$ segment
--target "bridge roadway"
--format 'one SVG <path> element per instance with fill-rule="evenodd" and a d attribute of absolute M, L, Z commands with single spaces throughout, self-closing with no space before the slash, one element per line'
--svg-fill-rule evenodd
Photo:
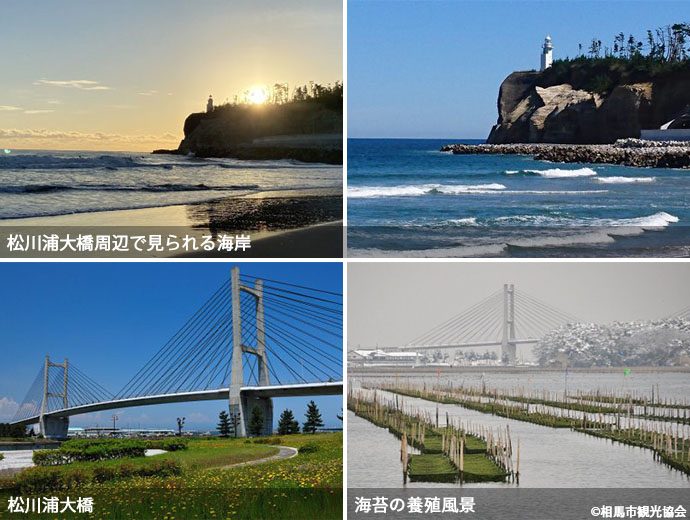
<path fill-rule="evenodd" d="M 88 404 L 46 412 L 45 417 L 64 417 L 106 410 L 150 405 L 211 400 L 227 400 L 229 396 L 229 388 L 218 389 L 134 397 Z M 343 381 L 337 381 L 319 383 L 305 383 L 284 385 L 248 386 L 241 388 L 241 395 L 262 398 L 326 395 L 343 395 Z M 10 423 L 18 425 L 29 425 L 38 423 L 41 416 L 37 415 Z"/>
<path fill-rule="evenodd" d="M 393 347 L 379 347 L 379 350 L 388 351 L 417 350 L 430 350 L 451 349 L 462 348 L 485 347 L 498 347 L 502 346 L 502 341 L 486 341 L 484 342 L 479 342 L 447 344 L 425 345 L 408 345 Z M 540 341 L 539 339 L 527 338 L 529 339 L 513 339 L 508 342 L 511 344 L 525 344 L 536 343 Z"/>

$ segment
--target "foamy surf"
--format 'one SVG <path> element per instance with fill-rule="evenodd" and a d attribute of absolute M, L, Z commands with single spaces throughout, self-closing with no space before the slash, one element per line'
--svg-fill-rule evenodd
<path fill-rule="evenodd" d="M 469 185 L 446 185 L 436 184 L 388 186 L 372 186 L 348 187 L 348 198 L 355 198 L 405 197 L 439 194 L 453 195 L 464 194 L 489 193 L 505 189 L 504 185 L 496 183 L 489 184 Z"/>
<path fill-rule="evenodd" d="M 504 172 L 508 175 L 513 175 L 521 173 L 541 176 L 545 178 L 564 178 L 585 177 L 596 176 L 597 172 L 590 168 L 568 169 L 552 168 L 554 169 L 538 170 L 534 169 L 516 170 L 507 170 Z"/>
<path fill-rule="evenodd" d="M 656 181 L 656 177 L 633 177 L 615 176 L 610 177 L 598 177 L 594 179 L 597 182 L 605 184 L 618 184 L 641 183 L 650 183 Z"/>

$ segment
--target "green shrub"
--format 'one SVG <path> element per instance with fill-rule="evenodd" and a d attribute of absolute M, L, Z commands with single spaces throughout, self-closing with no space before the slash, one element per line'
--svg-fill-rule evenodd
<path fill-rule="evenodd" d="M 145 445 L 147 449 L 161 449 L 167 451 L 177 451 L 184 450 L 188 449 L 188 440 L 180 438 L 174 438 L 170 438 L 150 440 L 144 441 Z"/>
<path fill-rule="evenodd" d="M 131 463 L 121 463 L 118 468 L 118 476 L 122 478 L 127 478 L 135 475 L 136 469 Z"/>
<path fill-rule="evenodd" d="M 92 469 L 47 467 L 38 466 L 26 469 L 16 476 L 14 482 L 15 487 L 19 487 L 22 493 L 37 493 L 62 489 L 79 488 L 91 482 L 101 483 L 121 478 L 128 478 L 136 476 L 147 477 L 154 476 L 167 477 L 181 475 L 182 467 L 178 461 L 172 460 L 165 460 L 143 465 L 137 467 L 127 461 L 116 466 L 96 467 Z"/>
<path fill-rule="evenodd" d="M 301 454 L 314 453 L 318 451 L 319 451 L 320 448 L 318 444 L 312 442 L 308 442 L 298 449 L 300 455 Z"/>
<path fill-rule="evenodd" d="M 42 467 L 38 466 L 36 467 L 28 468 L 24 470 L 15 477 L 15 481 L 23 493 L 35 493 L 58 488 L 63 487 L 62 473 L 59 468 L 49 467 Z"/>
<path fill-rule="evenodd" d="M 76 439 L 65 442 L 58 450 L 38 450 L 34 452 L 33 460 L 36 465 L 49 466 L 68 464 L 76 461 L 81 462 L 90 462 L 121 458 L 132 458 L 145 456 L 146 445 L 143 441 L 133 440 L 97 440 Z"/>
<path fill-rule="evenodd" d="M 0 453 L 0 461 L 4 459 L 4 454 Z"/>
<path fill-rule="evenodd" d="M 32 459 L 35 464 L 39 466 L 53 466 L 58 465 L 65 464 L 65 455 L 57 450 L 47 449 L 49 450 L 36 450 L 33 454 Z"/>
<path fill-rule="evenodd" d="M 116 467 L 108 466 L 98 466 L 93 469 L 93 480 L 99 483 L 108 482 L 106 481 L 112 480 L 118 477 L 118 472 Z"/>

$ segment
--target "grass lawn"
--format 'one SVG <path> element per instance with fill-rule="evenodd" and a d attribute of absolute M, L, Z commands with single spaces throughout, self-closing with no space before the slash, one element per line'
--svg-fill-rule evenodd
<path fill-rule="evenodd" d="M 94 497 L 94 514 L 40 515 L 35 518 L 82 518 L 126 520 L 135 519 L 183 520 L 206 519 L 265 519 L 342 518 L 342 478 L 343 456 L 342 433 L 273 437 L 275 443 L 305 450 L 293 458 L 266 462 L 255 465 L 218 469 L 231 464 L 267 457 L 277 453 L 278 448 L 242 439 L 191 439 L 187 450 L 138 459 L 125 459 L 128 464 L 150 464 L 169 459 L 177 460 L 182 467 L 181 475 L 120 478 L 100 483 L 92 481 L 69 489 L 41 494 L 62 497 Z M 71 471 L 89 471 L 93 465 L 122 464 L 121 459 L 99 463 L 80 463 L 62 467 L 72 466 Z M 18 496 L 17 489 L 0 494 L 0 517 L 6 506 L 7 496 Z"/>

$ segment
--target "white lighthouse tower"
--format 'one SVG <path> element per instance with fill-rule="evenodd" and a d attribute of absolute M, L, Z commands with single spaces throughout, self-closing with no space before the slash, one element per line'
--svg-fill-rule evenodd
<path fill-rule="evenodd" d="M 541 57 L 541 66 L 540 70 L 543 71 L 548 68 L 552 65 L 553 58 L 552 54 L 553 48 L 551 37 L 547 35 L 544 41 L 543 46 Z"/>

